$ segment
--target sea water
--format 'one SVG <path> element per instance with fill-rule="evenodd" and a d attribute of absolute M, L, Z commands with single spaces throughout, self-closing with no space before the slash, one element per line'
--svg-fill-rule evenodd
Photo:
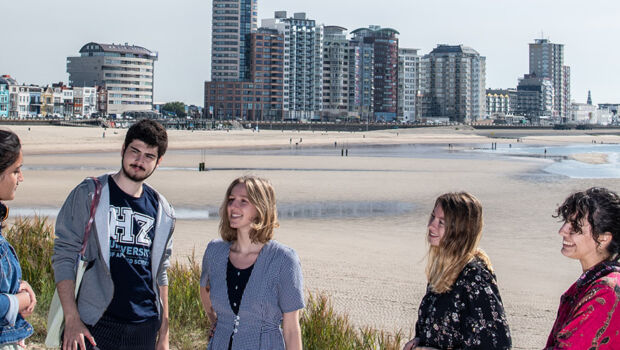
<path fill-rule="evenodd" d="M 516 157 L 529 157 L 544 158 L 554 161 L 543 169 L 544 171 L 553 174 L 561 175 L 573 178 L 620 178 L 620 145 L 616 144 L 575 144 L 573 145 L 547 146 L 514 146 L 498 145 L 498 149 L 493 152 L 498 154 Z M 572 159 L 571 155 L 588 154 L 604 154 L 607 158 L 607 163 L 601 164 L 594 164 L 586 163 Z"/>
<path fill-rule="evenodd" d="M 394 216 L 410 213 L 414 208 L 414 204 L 395 201 L 324 201 L 322 202 L 284 203 L 278 203 L 278 215 L 279 219 L 306 218 L 319 219 L 352 218 Z M 175 214 L 177 219 L 182 220 L 204 220 L 215 219 L 219 221 L 218 208 L 214 207 L 189 208 L 187 207 L 175 207 Z M 29 216 L 38 215 L 44 217 L 57 217 L 60 208 L 29 208 L 11 207 L 11 216 L 15 217 L 20 216 Z"/>

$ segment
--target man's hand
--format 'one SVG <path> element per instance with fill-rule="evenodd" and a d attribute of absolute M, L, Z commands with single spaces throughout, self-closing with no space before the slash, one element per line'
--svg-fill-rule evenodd
<path fill-rule="evenodd" d="M 30 303 L 26 308 L 26 309 L 20 311 L 20 314 L 25 318 L 31 315 L 33 312 L 37 302 L 35 293 L 27 281 L 21 281 L 20 284 L 20 288 L 19 286 L 18 292 L 26 292 L 28 295 L 30 299 Z"/>
<path fill-rule="evenodd" d="M 156 350 L 169 350 L 169 320 L 169 318 L 162 319 L 162 324 L 159 332 L 156 346 Z"/>
<path fill-rule="evenodd" d="M 169 350 L 169 326 L 168 291 L 168 285 L 159 286 L 160 296 L 162 303 L 161 325 L 158 333 L 158 337 L 156 346 L 156 350 Z"/>
<path fill-rule="evenodd" d="M 63 341 L 62 350 L 86 350 L 85 341 L 89 341 L 93 346 L 96 346 L 96 343 L 93 337 L 83 323 L 79 318 L 67 318 L 65 321 L 65 327 Z"/>
<path fill-rule="evenodd" d="M 65 326 L 62 350 L 86 350 L 85 341 L 89 341 L 93 346 L 97 346 L 95 340 L 81 320 L 78 312 L 74 294 L 75 288 L 75 282 L 72 280 L 64 280 L 57 283 L 57 289 L 65 317 Z"/>
<path fill-rule="evenodd" d="M 167 339 L 165 340 L 164 340 L 161 338 L 159 338 L 156 345 L 156 350 L 169 350 L 169 343 Z"/>

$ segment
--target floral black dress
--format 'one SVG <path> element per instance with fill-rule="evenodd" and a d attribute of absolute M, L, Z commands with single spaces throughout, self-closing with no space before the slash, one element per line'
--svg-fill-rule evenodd
<path fill-rule="evenodd" d="M 457 278 L 453 287 L 449 292 L 439 294 L 432 292 L 427 286 L 427 292 L 421 301 L 416 329 L 416 337 L 420 340 L 419 345 L 442 349 L 510 349 L 512 345 L 509 328 L 497 285 L 495 276 L 480 259 L 475 258 L 466 265 Z"/>

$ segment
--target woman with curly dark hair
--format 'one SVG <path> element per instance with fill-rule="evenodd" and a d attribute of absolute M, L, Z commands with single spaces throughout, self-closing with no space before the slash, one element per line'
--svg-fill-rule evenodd
<path fill-rule="evenodd" d="M 620 306 L 620 221 L 620 198 L 618 194 L 605 188 L 594 187 L 585 191 L 577 192 L 569 196 L 557 210 L 556 216 L 565 221 L 559 231 L 563 239 L 561 251 L 563 255 L 580 261 L 583 272 L 580 278 L 562 295 L 556 320 L 548 339 L 545 349 L 567 348 L 576 349 L 620 349 L 620 312 L 615 312 Z"/>

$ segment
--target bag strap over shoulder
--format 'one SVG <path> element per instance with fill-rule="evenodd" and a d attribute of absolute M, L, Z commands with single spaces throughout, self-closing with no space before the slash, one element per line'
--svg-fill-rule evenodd
<path fill-rule="evenodd" d="M 95 184 L 95 192 L 93 198 L 91 202 L 90 211 L 90 216 L 87 224 L 85 230 L 83 242 L 82 247 L 80 252 L 80 256 L 84 256 L 87 244 L 95 217 L 96 209 L 98 205 L 101 194 L 102 187 L 101 183 L 97 177 L 91 177 Z"/>

